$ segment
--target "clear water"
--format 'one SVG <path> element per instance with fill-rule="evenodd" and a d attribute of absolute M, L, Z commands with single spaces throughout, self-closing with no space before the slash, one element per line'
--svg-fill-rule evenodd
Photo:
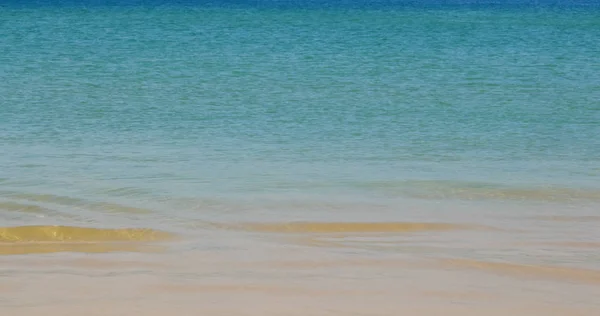
<path fill-rule="evenodd" d="M 600 27 L 598 10 L 398 8 L 394 10 L 342 9 L 280 9 L 177 7 L 44 7 L 6 8 L 1 11 L 2 81 L 0 85 L 2 190 L 11 191 L 88 196 L 103 200 L 125 197 L 138 200 L 219 195 L 226 199 L 248 194 L 369 196 L 383 192 L 401 195 L 415 189 L 422 191 L 456 188 L 466 190 L 511 188 L 537 191 L 549 186 L 567 190 L 589 189 L 596 200 L 600 198 Z"/>
<path fill-rule="evenodd" d="M 0 226 L 57 225 L 102 228 L 140 227 L 168 231 L 189 241 L 194 249 L 227 249 L 239 236 L 247 248 L 250 237 L 238 229 L 219 229 L 242 222 L 268 222 L 315 221 L 314 227 L 249 227 L 268 241 L 271 232 L 345 232 L 347 243 L 381 256 L 395 252 L 388 239 L 355 241 L 361 232 L 397 233 L 409 226 L 369 226 L 368 222 L 430 222 L 463 223 L 506 229 L 505 233 L 442 234 L 434 227 L 421 227 L 438 256 L 508 260 L 513 262 L 597 267 L 598 253 L 567 246 L 587 242 L 597 251 L 600 196 L 600 10 L 595 2 L 540 2 L 548 5 L 493 5 L 475 1 L 449 5 L 432 2 L 327 3 L 323 2 L 129 3 L 48 3 L 42 1 L 0 5 Z M 21 238 L 63 240 L 68 232 L 41 232 L 4 230 Z M 551 252 L 529 245 L 516 246 L 515 242 L 557 242 Z M 408 247 L 402 251 L 421 257 L 434 256 L 426 248 Z M 364 222 L 364 227 L 344 226 L 346 221 Z M 328 247 L 342 251 L 349 245 L 332 244 Z"/>

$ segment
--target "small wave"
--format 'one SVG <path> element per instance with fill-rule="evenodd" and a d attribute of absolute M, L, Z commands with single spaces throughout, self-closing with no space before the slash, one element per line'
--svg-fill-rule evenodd
<path fill-rule="evenodd" d="M 124 197 L 139 196 L 152 196 L 152 191 L 141 188 L 135 187 L 118 187 L 114 188 L 112 187 L 110 188 L 105 188 L 97 190 L 96 192 L 102 194 L 112 196 L 120 196 Z"/>
<path fill-rule="evenodd" d="M 50 204 L 73 207 L 80 207 L 88 210 L 95 211 L 115 213 L 134 214 L 151 214 L 153 211 L 149 209 L 129 206 L 115 203 L 94 201 L 78 198 L 48 194 L 42 194 L 26 193 L 7 191 L 1 191 L 0 195 L 11 199 L 23 202 L 32 203 Z"/>
<path fill-rule="evenodd" d="M 447 223 L 427 223 L 405 222 L 285 222 L 283 223 L 248 223 L 233 225 L 223 225 L 226 228 L 268 233 L 315 233 L 319 234 L 338 233 L 401 233 L 425 231 L 442 231 L 466 229 L 471 226 Z"/>
<path fill-rule="evenodd" d="M 600 222 L 600 215 L 583 215 L 579 216 L 569 215 L 555 215 L 551 216 L 540 216 L 534 217 L 534 219 L 561 222 Z"/>
<path fill-rule="evenodd" d="M 543 201 L 556 201 L 554 202 L 583 200 L 592 201 L 600 201 L 600 190 L 596 189 L 580 188 L 548 187 L 538 187 L 534 186 L 528 187 L 508 186 L 491 183 L 433 180 L 409 180 L 405 181 L 374 182 L 358 184 L 357 187 L 369 190 L 373 190 L 394 195 L 401 195 L 423 199 L 455 199 L 478 200 L 487 200 L 491 199 L 500 200 L 520 200 Z"/>
<path fill-rule="evenodd" d="M 38 214 L 44 214 L 48 212 L 46 209 L 37 205 L 25 204 L 7 201 L 0 201 L 0 211 L 5 211 L 18 212 Z"/>
<path fill-rule="evenodd" d="M 63 219 L 80 220 L 85 219 L 78 214 L 72 213 L 66 213 L 62 211 L 57 210 L 49 205 L 41 205 L 26 203 L 16 202 L 8 200 L 9 201 L 4 201 L 0 200 L 0 218 L 9 214 L 19 214 L 27 216 L 44 217 L 50 217 L 56 219 Z"/>

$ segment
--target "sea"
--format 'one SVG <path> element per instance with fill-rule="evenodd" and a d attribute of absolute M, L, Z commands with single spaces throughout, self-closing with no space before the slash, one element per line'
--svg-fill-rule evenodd
<path fill-rule="evenodd" d="M 600 315 L 600 1 L 372 0 L 277 0 L 151 1 L 135 0 L 29 1 L 0 0 L 0 315 L 166 315 L 509 315 Z"/>

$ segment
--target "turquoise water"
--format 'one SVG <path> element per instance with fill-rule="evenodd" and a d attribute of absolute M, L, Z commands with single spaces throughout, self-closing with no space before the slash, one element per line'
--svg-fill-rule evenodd
<path fill-rule="evenodd" d="M 600 14 L 597 7 L 527 7 L 491 6 L 469 7 L 389 6 L 385 8 L 330 6 L 304 8 L 246 4 L 223 6 L 193 5 L 147 6 L 0 6 L 0 220 L 11 225 L 70 224 L 74 225 L 159 227 L 179 231 L 170 223 L 190 220 L 223 221 L 258 218 L 281 221 L 312 218 L 340 219 L 357 218 L 402 219 L 420 215 L 405 203 L 441 203 L 459 211 L 465 200 L 496 208 L 510 201 L 542 215 L 548 204 L 560 210 L 565 205 L 597 205 L 600 201 Z M 436 221 L 436 208 L 423 214 Z"/>

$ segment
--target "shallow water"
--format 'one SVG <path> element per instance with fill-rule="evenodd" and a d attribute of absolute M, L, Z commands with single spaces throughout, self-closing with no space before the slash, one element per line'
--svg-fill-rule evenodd
<path fill-rule="evenodd" d="M 165 314 L 176 306 L 181 314 L 249 315 L 340 314 L 393 315 L 402 312 L 419 315 L 599 315 L 600 288 L 600 45 L 600 9 L 592 2 L 503 5 L 380 2 L 376 3 L 308 3 L 148 3 L 82 4 L 0 3 L 0 293 L 0 311 L 12 315 L 121 313 Z"/>

